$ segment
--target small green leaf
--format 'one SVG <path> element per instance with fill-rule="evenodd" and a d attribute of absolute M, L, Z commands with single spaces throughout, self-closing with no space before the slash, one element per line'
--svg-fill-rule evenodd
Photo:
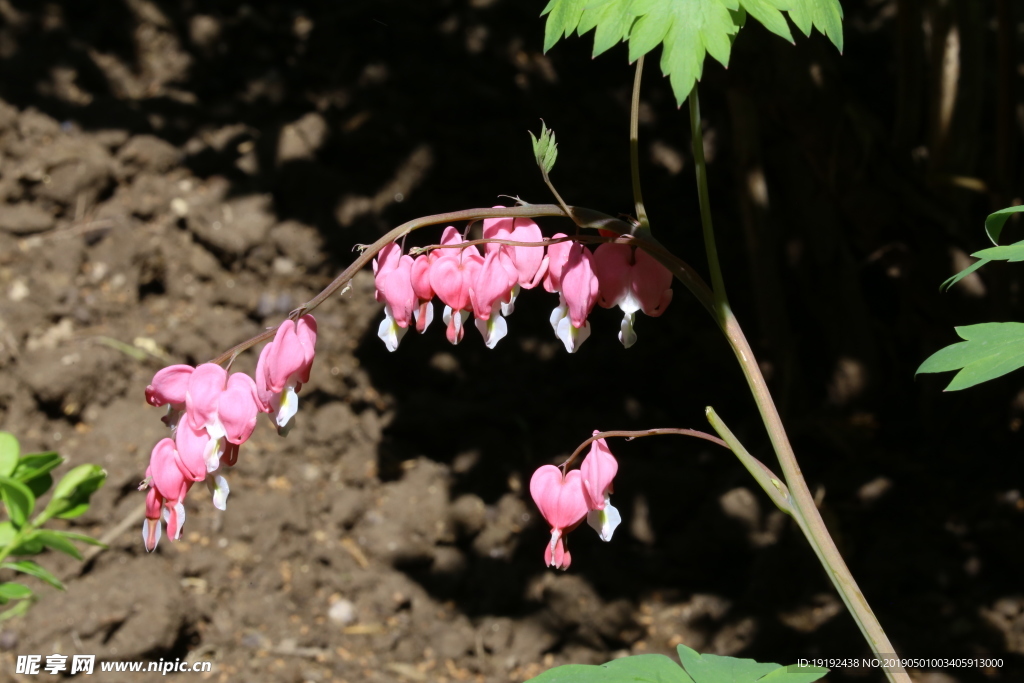
<path fill-rule="evenodd" d="M 0 613 L 0 622 L 25 614 L 33 602 L 25 600 L 18 603 L 12 607 Z"/>
<path fill-rule="evenodd" d="M 66 474 L 56 486 L 52 498 L 38 521 L 40 523 L 54 516 L 64 519 L 74 518 L 83 514 L 88 509 L 90 496 L 103 485 L 107 473 L 97 465 L 85 464 L 74 468 Z"/>
<path fill-rule="evenodd" d="M 20 450 L 19 444 L 16 438 L 11 434 L 7 432 L 0 432 L 0 476 L 10 476 L 17 464 Z"/>
<path fill-rule="evenodd" d="M 73 532 L 55 530 L 51 532 L 60 535 L 68 539 L 75 540 L 94 546 L 104 548 L 108 548 L 108 545 L 98 540 L 86 535 Z"/>
<path fill-rule="evenodd" d="M 794 665 L 781 667 L 757 680 L 757 683 L 812 683 L 820 679 L 828 673 L 830 669 L 817 667 L 805 667 Z"/>
<path fill-rule="evenodd" d="M 545 34 L 543 51 L 546 52 L 563 37 L 568 37 L 576 28 L 583 13 L 584 7 L 588 2 L 585 0 L 551 0 L 542 12 L 542 16 L 549 15 L 545 26 Z"/>
<path fill-rule="evenodd" d="M 672 659 L 663 655 L 649 654 L 625 657 L 600 665 L 569 665 L 553 668 L 530 680 L 530 683 L 695 683 Z"/>
<path fill-rule="evenodd" d="M 772 0 L 741 0 L 741 4 L 744 9 L 767 29 L 791 43 L 795 42 L 790 31 L 788 22 L 781 12 L 777 2 Z"/>
<path fill-rule="evenodd" d="M 711 654 L 701 654 L 683 645 L 678 645 L 677 650 L 684 669 L 692 678 L 695 683 L 753 683 L 762 677 L 780 668 L 780 664 L 768 663 L 759 663 L 754 660 L 720 656 Z"/>
<path fill-rule="evenodd" d="M 33 576 L 43 581 L 60 590 L 65 590 L 64 585 L 54 576 L 48 571 L 33 561 L 27 560 L 13 562 L 8 562 L 0 564 L 0 569 L 9 569 Z"/>
<path fill-rule="evenodd" d="M 10 545 L 13 541 L 17 532 L 12 523 L 8 521 L 0 522 L 0 548 Z"/>
<path fill-rule="evenodd" d="M 533 150 L 537 164 L 542 170 L 546 174 L 550 173 L 557 159 L 557 145 L 554 132 L 546 127 L 546 125 L 542 120 L 542 128 L 539 140 L 531 131 L 530 134 L 532 142 Z"/>
<path fill-rule="evenodd" d="M 1015 262 L 1024 261 L 1024 240 L 1010 245 L 990 247 L 979 251 L 972 254 L 973 257 L 988 261 L 997 260 L 1003 260 L 1011 262 Z"/>
<path fill-rule="evenodd" d="M 955 370 L 960 370 L 945 390 L 952 391 L 968 388 L 1003 375 L 1024 366 L 1024 323 L 985 323 L 954 328 L 964 341 L 950 345 L 936 352 L 922 363 L 915 374 L 945 372 Z"/>
<path fill-rule="evenodd" d="M 1024 206 L 1014 206 L 999 210 L 991 214 L 986 218 L 985 225 L 986 232 L 993 244 L 998 246 L 998 240 L 1005 224 L 1012 214 L 1024 211 Z"/>
<path fill-rule="evenodd" d="M 943 282 L 940 286 L 940 291 L 946 291 L 957 283 L 983 266 L 991 262 L 990 260 L 984 259 L 976 262 L 966 268 Z"/>
<path fill-rule="evenodd" d="M 62 535 L 56 532 L 47 530 L 33 532 L 32 537 L 40 542 L 45 546 L 65 553 L 78 560 L 83 559 L 80 551 L 66 538 Z"/>
<path fill-rule="evenodd" d="M 26 586 L 22 584 L 14 582 L 7 582 L 5 583 L 0 583 L 0 597 L 10 600 L 18 600 L 27 598 L 32 596 L 33 592 Z"/>
<path fill-rule="evenodd" d="M 24 483 L 41 476 L 51 471 L 64 462 L 63 458 L 55 452 L 47 452 L 43 453 L 26 455 L 20 458 L 15 469 L 10 476 Z"/>
<path fill-rule="evenodd" d="M 35 498 L 30 489 L 22 483 L 9 477 L 0 476 L 0 494 L 11 522 L 18 528 L 22 527 L 33 510 L 35 503 Z"/>

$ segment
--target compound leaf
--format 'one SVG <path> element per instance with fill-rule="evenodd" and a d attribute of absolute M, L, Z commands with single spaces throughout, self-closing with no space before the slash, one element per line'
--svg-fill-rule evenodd
<path fill-rule="evenodd" d="M 956 332 L 964 341 L 953 344 L 937 351 L 922 363 L 915 374 L 944 372 L 959 370 L 945 390 L 952 391 L 968 388 L 1003 375 L 1024 366 L 1024 323 L 985 323 L 954 328 Z"/>

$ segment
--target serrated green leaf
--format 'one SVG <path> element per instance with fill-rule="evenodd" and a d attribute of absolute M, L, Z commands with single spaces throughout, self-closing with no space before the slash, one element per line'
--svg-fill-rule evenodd
<path fill-rule="evenodd" d="M 965 340 L 940 349 L 922 363 L 916 374 L 960 370 L 944 391 L 955 391 L 973 386 L 1006 374 L 1024 366 L 1024 323 L 985 323 L 954 328 L 958 335 Z"/>
<path fill-rule="evenodd" d="M 60 590 L 65 590 L 64 585 L 54 576 L 48 571 L 33 561 L 27 560 L 13 562 L 7 562 L 0 564 L 0 569 L 9 569 L 23 573 L 37 578 Z"/>
<path fill-rule="evenodd" d="M 1001 232 L 1007 221 L 1013 214 L 1024 211 L 1024 206 L 1014 206 L 999 210 L 991 214 L 986 218 L 985 225 L 986 232 L 993 244 L 997 245 Z"/>
<path fill-rule="evenodd" d="M 6 476 L 0 476 L 0 494 L 10 520 L 16 528 L 21 528 L 25 523 L 27 518 L 31 513 L 35 504 L 35 498 L 31 491 L 25 484 Z"/>
<path fill-rule="evenodd" d="M 24 600 L 19 602 L 12 607 L 0 613 L 0 622 L 25 614 L 33 602 L 28 600 Z"/>
<path fill-rule="evenodd" d="M 0 596 L 8 600 L 18 600 L 27 598 L 32 596 L 33 592 L 26 586 L 22 584 L 13 582 L 0 583 Z"/>
<path fill-rule="evenodd" d="M 45 546 L 65 553 L 78 560 L 82 559 L 81 553 L 68 539 L 54 531 L 44 530 L 34 532 L 31 536 L 32 540 L 36 540 Z"/>
<path fill-rule="evenodd" d="M 26 483 L 32 479 L 39 477 L 51 471 L 64 462 L 64 458 L 55 452 L 48 452 L 44 453 L 31 454 L 21 457 L 18 462 L 16 467 L 10 477 Z"/>
<path fill-rule="evenodd" d="M 563 36 L 569 36 L 574 29 L 581 35 L 595 29 L 594 57 L 623 40 L 629 40 L 629 61 L 633 61 L 663 44 L 661 64 L 663 74 L 669 77 L 679 105 L 683 102 L 702 73 L 705 56 L 709 54 L 724 65 L 728 65 L 732 43 L 748 13 L 776 34 L 792 42 L 792 34 L 783 12 L 787 12 L 799 29 L 807 36 L 815 27 L 843 51 L 842 10 L 838 0 L 589 0 L 550 0 L 543 13 L 548 15 L 545 31 L 545 52 Z"/>
<path fill-rule="evenodd" d="M 771 672 L 758 680 L 757 683 L 812 683 L 820 679 L 828 673 L 830 669 L 817 667 L 804 667 L 793 665 L 791 666 L 784 666 Z"/>
<path fill-rule="evenodd" d="M 17 465 L 19 457 L 20 448 L 19 443 L 13 435 L 7 432 L 0 432 L 0 476 L 10 476 Z"/>
<path fill-rule="evenodd" d="M 788 23 L 781 11 L 778 0 L 741 0 L 741 6 L 760 23 L 770 31 L 792 43 L 794 42 Z M 743 24 L 736 22 L 739 26 Z"/>
<path fill-rule="evenodd" d="M 754 683 L 760 678 L 780 668 L 780 664 L 768 663 L 759 663 L 754 660 L 720 656 L 711 654 L 700 654 L 684 645 L 680 645 L 676 648 L 683 667 L 695 683 Z"/>
<path fill-rule="evenodd" d="M 553 668 L 532 679 L 528 683 L 695 683 L 672 659 L 663 655 L 649 654 L 625 657 L 600 665 L 569 665 Z"/>

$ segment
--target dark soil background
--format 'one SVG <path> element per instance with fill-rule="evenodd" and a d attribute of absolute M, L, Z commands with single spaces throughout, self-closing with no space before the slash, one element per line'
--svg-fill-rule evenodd
<path fill-rule="evenodd" d="M 103 659 L 211 659 L 217 681 L 522 681 L 557 663 L 599 663 L 624 653 L 671 652 L 676 645 L 785 663 L 812 656 L 865 656 L 867 648 L 806 543 L 727 452 L 701 442 L 666 437 L 611 443 L 621 462 L 615 497 L 625 522 L 609 545 L 584 528 L 572 535 L 573 566 L 566 574 L 543 568 L 546 529 L 525 491 L 532 469 L 565 456 L 595 428 L 705 427 L 703 408 L 712 404 L 758 457 L 774 460 L 732 354 L 703 311 L 681 286 L 665 317 L 638 320 L 639 343 L 627 352 L 616 342 L 617 312 L 594 311 L 594 335 L 575 356 L 566 354 L 546 323 L 555 298 L 542 292 L 524 293 L 499 348 L 488 352 L 474 330 L 454 349 L 436 326 L 389 355 L 375 334 L 381 314 L 368 272 L 317 311 L 320 339 L 313 380 L 303 391 L 298 427 L 284 440 L 262 423 L 234 469 L 227 513 L 214 511 L 202 489 L 192 492 L 183 540 L 144 553 L 137 486 L 163 425 L 142 394 L 153 373 L 168 362 L 202 362 L 279 320 L 352 260 L 351 248 L 416 215 L 497 204 L 502 194 L 548 202 L 525 135 L 543 119 L 559 133 L 560 155 L 553 177 L 566 201 L 614 214 L 631 212 L 627 132 L 632 71 L 622 47 L 591 61 L 591 39 L 573 38 L 542 55 L 541 1 L 455 0 L 256 3 L 143 0 L 0 0 L 0 423 L 30 450 L 59 449 L 72 463 L 95 462 L 108 469 L 109 482 L 74 528 L 109 539 L 111 548 L 84 563 L 42 558 L 70 581 L 67 594 L 50 593 L 24 618 L 0 625 L 0 680 L 11 680 L 16 654 L 92 653 Z M 928 683 L 1020 680 L 1024 654 L 1024 503 L 1021 459 L 1024 394 L 1020 373 L 956 394 L 942 394 L 947 377 L 913 377 L 921 360 L 955 339 L 953 325 L 1023 319 L 1020 265 L 993 265 L 945 295 L 937 286 L 986 244 L 982 220 L 989 211 L 1020 201 L 1024 10 L 1010 1 L 848 0 L 844 56 L 818 34 L 789 45 L 751 23 L 738 39 L 729 70 L 709 61 L 701 88 L 713 207 L 729 291 L 779 402 L 802 466 L 840 548 L 901 656 L 1002 656 L 1004 669 L 915 671 Z M 685 112 L 679 112 L 654 59 L 645 77 L 640 135 L 645 198 L 656 235 L 699 270 L 705 270 Z M 833 672 L 832 681 L 882 681 L 867 670 Z"/>

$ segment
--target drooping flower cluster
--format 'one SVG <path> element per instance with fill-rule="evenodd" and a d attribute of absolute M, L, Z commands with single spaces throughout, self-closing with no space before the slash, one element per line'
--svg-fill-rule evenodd
<path fill-rule="evenodd" d="M 580 524 L 585 516 L 589 525 L 595 529 L 604 541 L 610 541 L 615 530 L 621 520 L 619 513 L 610 503 L 613 480 L 619 466 L 603 438 L 592 442 L 590 450 L 579 470 L 573 470 L 564 474 L 560 468 L 552 465 L 544 465 L 537 469 L 531 478 L 530 492 L 541 514 L 551 526 L 551 538 L 545 549 L 545 565 L 565 570 L 570 566 L 571 556 L 566 546 L 566 535 Z"/>
<path fill-rule="evenodd" d="M 229 488 L 226 478 L 216 473 L 222 465 L 231 466 L 237 462 L 240 446 L 252 435 L 259 413 L 268 413 L 282 435 L 287 433 L 297 409 L 297 393 L 308 380 L 313 359 L 317 328 L 312 316 L 304 315 L 296 321 L 286 320 L 279 327 L 273 341 L 265 346 L 259 358 L 255 379 L 243 373 L 229 373 L 218 364 L 208 363 L 197 366 L 175 365 L 159 370 L 146 390 L 146 401 L 152 405 L 168 407 L 164 422 L 170 427 L 171 436 L 158 442 L 152 451 L 145 482 L 148 487 L 143 535 L 147 551 L 155 549 L 161 536 L 161 518 L 167 524 L 169 537 L 178 540 L 185 518 L 183 501 L 194 482 L 205 480 L 212 494 L 215 507 L 225 509 Z"/>
<path fill-rule="evenodd" d="M 466 241 L 452 225 L 444 230 L 439 248 L 416 257 L 404 254 L 396 242 L 384 247 L 373 262 L 377 300 L 385 304 L 385 317 L 377 331 L 389 351 L 395 351 L 414 320 L 417 332 L 424 332 L 433 319 L 432 299 L 436 296 L 444 306 L 443 318 L 447 338 L 453 345 L 463 340 L 465 324 L 471 313 L 487 347 L 492 349 L 507 333 L 506 317 L 511 314 L 520 291 L 542 285 L 546 291 L 558 294 L 560 301 L 549 317 L 554 332 L 571 354 L 590 336 L 589 315 L 596 303 L 607 308 L 617 306 L 625 313 L 618 338 L 628 348 L 637 340 L 633 328 L 636 311 L 659 317 L 672 299 L 672 273 L 645 252 L 626 244 L 604 243 L 593 252 L 578 242 L 569 241 L 543 246 L 517 246 L 487 242 L 483 254 L 475 245 L 456 247 Z M 529 218 L 501 218 L 483 220 L 483 238 L 535 243 L 543 240 L 539 226 Z M 567 237 L 559 232 L 554 239 Z"/>

